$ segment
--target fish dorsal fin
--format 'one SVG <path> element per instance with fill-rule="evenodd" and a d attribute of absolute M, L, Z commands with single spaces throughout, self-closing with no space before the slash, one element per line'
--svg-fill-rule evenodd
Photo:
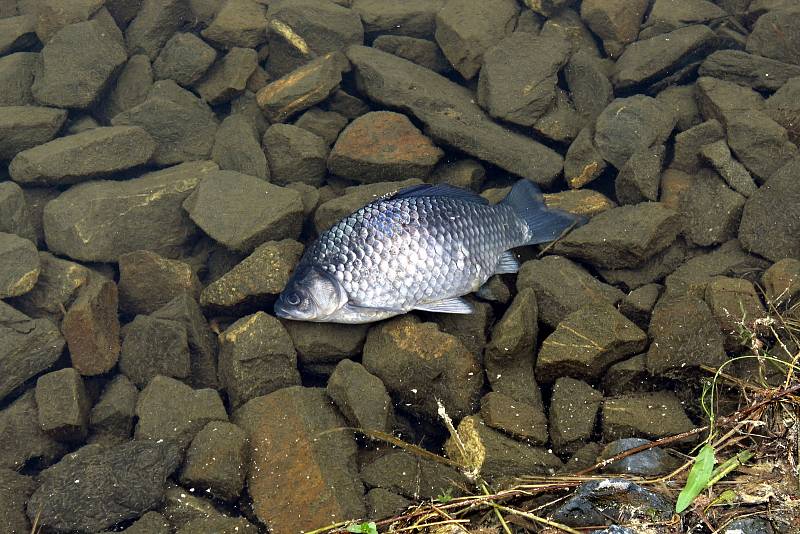
<path fill-rule="evenodd" d="M 464 314 L 469 314 L 473 313 L 473 307 L 469 302 L 459 297 L 454 297 L 417 305 L 413 309 L 424 311 L 439 313 Z"/>
<path fill-rule="evenodd" d="M 427 184 L 422 184 L 401 189 L 386 199 L 391 200 L 421 197 L 441 197 L 456 198 L 464 201 L 487 205 L 489 201 L 472 191 L 456 187 L 446 184 L 439 184 L 435 185 Z"/>

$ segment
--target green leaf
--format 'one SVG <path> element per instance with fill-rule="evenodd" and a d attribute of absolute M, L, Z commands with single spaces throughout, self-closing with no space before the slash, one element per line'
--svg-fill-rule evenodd
<path fill-rule="evenodd" d="M 715 452 L 713 446 L 707 444 L 702 447 L 697 456 L 693 466 L 688 476 L 686 485 L 681 492 L 678 497 L 676 505 L 676 512 L 680 513 L 686 509 L 709 483 L 713 470 L 715 459 Z"/>
<path fill-rule="evenodd" d="M 358 534 L 378 534 L 377 527 L 375 522 L 365 522 L 358 524 L 349 524 L 346 530 L 351 533 Z"/>

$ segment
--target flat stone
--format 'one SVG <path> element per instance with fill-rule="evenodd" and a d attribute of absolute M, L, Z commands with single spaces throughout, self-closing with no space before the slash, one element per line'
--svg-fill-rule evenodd
<path fill-rule="evenodd" d="M 363 183 L 384 182 L 388 181 L 426 178 L 443 155 L 443 151 L 437 147 L 426 137 L 402 114 L 385 111 L 367 113 L 353 121 L 339 136 L 328 158 L 328 169 L 336 175 Z"/>
<path fill-rule="evenodd" d="M 34 207 L 30 205 L 23 190 L 15 183 L 10 181 L 0 182 L 0 232 L 11 234 L 30 240 L 36 243 L 38 239 L 35 222 L 36 218 Z"/>
<path fill-rule="evenodd" d="M 52 464 L 66 452 L 65 447 L 45 434 L 39 425 L 38 414 L 34 390 L 29 389 L 0 412 L 0 468 L 18 471 L 28 466 L 42 468 Z"/>
<path fill-rule="evenodd" d="M 300 116 L 294 124 L 324 139 L 327 145 L 330 146 L 335 142 L 341 132 L 348 123 L 348 118 L 339 113 L 332 111 L 326 111 L 317 107 L 308 110 Z"/>
<path fill-rule="evenodd" d="M 16 52 L 0 58 L 0 106 L 19 106 L 34 105 L 34 101 L 31 89 L 34 79 L 35 72 L 39 63 L 39 54 L 30 52 Z"/>
<path fill-rule="evenodd" d="M 234 413 L 234 422 L 248 433 L 251 446 L 251 461 L 248 471 L 248 491 L 252 498 L 256 515 L 276 534 L 290 534 L 315 528 L 319 525 L 363 516 L 365 512 L 363 497 L 364 490 L 356 465 L 357 446 L 353 434 L 332 430 L 346 426 L 346 422 L 336 410 L 322 388 L 289 387 L 252 400 Z"/>
<path fill-rule="evenodd" d="M 631 291 L 619 304 L 619 311 L 641 328 L 646 329 L 650 321 L 651 314 L 659 297 L 660 297 L 663 287 L 655 283 L 648 283 Z"/>
<path fill-rule="evenodd" d="M 603 156 L 594 144 L 594 128 L 586 125 L 577 135 L 567 150 L 564 162 L 564 172 L 567 183 L 573 189 L 581 188 L 601 175 L 607 166 Z"/>
<path fill-rule="evenodd" d="M 119 276 L 120 310 L 128 315 L 149 314 L 165 305 L 179 295 L 185 292 L 196 298 L 200 295 L 201 284 L 195 273 L 189 265 L 181 261 L 167 259 L 152 251 L 141 250 L 123 254 L 118 258 Z"/>
<path fill-rule="evenodd" d="M 410 0 L 400 3 L 389 0 L 353 0 L 352 7 L 361 17 L 367 37 L 374 37 L 378 35 L 404 35 L 413 37 L 429 39 L 433 38 L 436 25 L 436 15 L 445 4 L 445 0 Z"/>
<path fill-rule="evenodd" d="M 327 384 L 326 392 L 348 421 L 351 426 L 369 431 L 391 432 L 390 421 L 392 415 L 392 403 L 385 386 L 379 378 L 369 372 L 360 364 L 347 359 L 341 361 L 336 367 Z"/>
<path fill-rule="evenodd" d="M 365 497 L 367 508 L 368 517 L 376 520 L 389 517 L 394 517 L 412 505 L 412 501 L 402 496 L 382 488 L 375 488 L 368 491 Z"/>
<path fill-rule="evenodd" d="M 703 116 L 707 119 L 717 119 L 726 129 L 729 118 L 734 118 L 748 110 L 762 110 L 764 106 L 764 101 L 760 94 L 753 90 L 735 83 L 715 78 L 702 77 L 696 82 L 698 106 Z"/>
<path fill-rule="evenodd" d="M 334 364 L 348 357 L 354 357 L 361 353 L 369 325 L 363 324 L 341 324 L 287 321 L 282 321 L 291 338 L 297 352 L 300 365 L 303 366 L 323 363 Z"/>
<path fill-rule="evenodd" d="M 554 520 L 573 527 L 586 527 L 611 523 L 626 524 L 643 521 L 666 521 L 672 516 L 673 510 L 672 503 L 662 496 L 639 485 L 624 479 L 602 479 L 586 482 L 577 488 L 576 492 L 553 513 Z M 613 524 L 609 528 L 595 531 L 595 534 L 635 534 L 632 529 Z"/>
<path fill-rule="evenodd" d="M 736 236 L 745 200 L 743 196 L 727 187 L 724 181 L 714 171 L 704 170 L 694 176 L 694 180 L 682 197 L 679 211 L 682 216 L 683 233 L 691 244 L 706 246 L 718 244 L 725 242 Z"/>
<path fill-rule="evenodd" d="M 682 132 L 698 124 L 702 121 L 696 99 L 696 87 L 694 84 L 686 85 L 670 86 L 661 91 L 656 95 L 656 99 L 663 103 L 672 110 L 677 119 L 676 127 L 678 131 Z"/>
<path fill-rule="evenodd" d="M 553 387 L 553 392 L 550 407 L 550 428 L 553 446 L 556 452 L 561 453 L 573 454 L 589 440 L 593 434 L 599 410 L 603 397 L 601 393 L 586 383 L 569 377 L 562 377 L 557 379 Z"/>
<path fill-rule="evenodd" d="M 623 438 L 640 437 L 647 439 L 655 439 L 692 430 L 695 426 L 687 416 L 683 408 L 683 404 L 672 392 L 656 392 L 654 393 L 636 393 L 613 398 L 607 398 L 603 401 L 601 413 L 601 425 L 604 439 L 610 441 Z"/>
<path fill-rule="evenodd" d="M 623 0 L 586 0 L 581 3 L 580 10 L 581 17 L 587 25 L 602 41 L 606 53 L 613 58 L 618 57 L 626 45 L 636 40 L 638 35 L 641 22 L 648 7 L 648 0 L 636 0 L 632 2 Z"/>
<path fill-rule="evenodd" d="M 700 150 L 700 157 L 714 168 L 731 188 L 743 196 L 748 197 L 757 189 L 756 185 L 747 169 L 738 161 L 734 159 L 727 144 L 724 140 L 714 142 L 704 145 Z"/>
<path fill-rule="evenodd" d="M 574 107 L 566 91 L 558 89 L 555 94 L 555 99 L 545 114 L 538 119 L 533 126 L 534 133 L 552 141 L 560 143 L 568 143 L 574 140 L 586 125 L 587 121 Z"/>
<path fill-rule="evenodd" d="M 155 377 L 160 375 L 182 379 L 188 378 L 191 370 L 187 334 L 185 326 L 174 321 L 155 318 L 145 315 L 139 315 L 125 327 L 119 360 L 120 371 L 139 387 L 144 387 Z"/>
<path fill-rule="evenodd" d="M 57 0 L 43 0 L 38 3 L 36 26 L 36 33 L 40 42 L 46 44 L 62 28 L 70 24 L 89 20 L 103 5 L 103 0 L 78 0 L 65 5 Z"/>
<path fill-rule="evenodd" d="M 651 146 L 664 143 L 670 135 L 676 123 L 676 118 L 666 106 L 656 99 L 641 95 L 625 98 L 617 98 L 608 105 L 599 116 L 597 120 L 594 138 L 595 145 L 604 159 L 619 169 L 634 153 Z"/>
<path fill-rule="evenodd" d="M 161 513 L 151 511 L 144 514 L 129 527 L 125 530 L 126 534 L 170 534 L 172 531 L 171 526 L 165 517 Z"/>
<path fill-rule="evenodd" d="M 595 56 L 600 55 L 596 38 L 594 35 L 583 22 L 578 12 L 568 7 L 565 7 L 549 17 L 542 26 L 541 33 L 546 35 L 550 33 L 560 34 L 566 37 L 571 44 L 572 51 L 577 52 L 582 50 L 590 53 Z M 530 0 L 538 3 L 542 0 Z M 562 4 L 563 0 L 556 0 L 558 2 Z M 543 0 L 548 3 L 551 0 Z"/>
<path fill-rule="evenodd" d="M 642 27 L 640 39 L 645 39 L 660 34 L 672 31 L 690 24 L 703 24 L 713 22 L 726 16 L 726 10 L 707 0 L 683 0 L 679 2 L 675 2 L 668 0 L 656 0 Z"/>
<path fill-rule="evenodd" d="M 200 33 L 204 39 L 222 49 L 231 49 L 236 47 L 255 48 L 266 41 L 267 37 L 265 32 L 266 16 L 265 6 L 260 2 L 253 0 L 227 0 L 219 3 L 219 9 L 207 28 Z"/>
<path fill-rule="evenodd" d="M 74 368 L 66 368 L 40 376 L 37 382 L 35 392 L 39 423 L 43 431 L 54 439 L 69 442 L 81 442 L 87 437 L 89 413 L 91 402 L 87 395 L 82 378 Z"/>
<path fill-rule="evenodd" d="M 223 120 L 216 132 L 214 144 L 211 154 L 211 159 L 216 162 L 221 170 L 228 170 L 250 175 L 266 180 L 270 179 L 270 172 L 265 154 L 261 147 L 257 128 L 248 117 L 240 113 L 233 113 Z"/>
<path fill-rule="evenodd" d="M 482 164 L 476 160 L 472 159 L 461 159 L 453 162 L 447 161 L 443 161 L 438 164 L 429 178 L 431 183 L 438 184 L 448 184 L 457 187 L 474 190 L 480 190 L 483 183 L 486 177 L 486 171 Z"/>
<path fill-rule="evenodd" d="M 352 120 L 370 111 L 369 107 L 363 100 L 340 89 L 337 89 L 320 105 L 328 111 L 333 111 L 339 113 L 349 119 Z"/>
<path fill-rule="evenodd" d="M 219 515 L 217 516 L 193 519 L 184 524 L 176 531 L 179 534 L 258 534 L 259 529 L 243 517 L 231 517 Z"/>
<path fill-rule="evenodd" d="M 653 256 L 642 265 L 634 268 L 610 269 L 598 269 L 598 273 L 607 283 L 621 286 L 628 289 L 635 289 L 649 283 L 659 282 L 678 268 L 684 262 L 688 255 L 687 246 L 684 240 L 679 238 L 667 248 Z"/>
<path fill-rule="evenodd" d="M 326 174 L 326 164 L 329 151 L 327 143 L 319 136 L 298 126 L 285 124 L 273 124 L 267 130 L 263 138 L 263 145 L 270 171 L 271 181 L 279 185 L 285 185 L 298 182 L 318 187 L 323 184 Z"/>
<path fill-rule="evenodd" d="M 374 41 L 372 46 L 378 49 L 408 60 L 433 71 L 442 74 L 452 71 L 452 67 L 437 44 L 432 41 L 407 36 L 393 35 L 380 35 Z"/>
<path fill-rule="evenodd" d="M 199 80 L 211 66 L 217 57 L 217 51 L 193 33 L 176 33 L 166 43 L 153 63 L 153 74 L 156 80 L 171 79 L 183 86 L 190 86 Z"/>
<path fill-rule="evenodd" d="M 796 302 L 800 296 L 800 260 L 791 258 L 786 258 L 778 261 L 766 270 L 762 275 L 761 282 L 768 305 L 780 306 L 789 305 Z"/>
<path fill-rule="evenodd" d="M 92 408 L 89 419 L 91 432 L 117 435 L 127 439 L 131 437 L 134 426 L 135 409 L 138 398 L 139 392 L 135 386 L 125 375 L 117 374 L 104 389 L 99 399 Z"/>
<path fill-rule="evenodd" d="M 419 323 L 410 315 L 377 324 L 369 331 L 363 350 L 363 366 L 383 381 L 387 389 L 408 410 L 434 420 L 438 418 L 437 398 L 441 401 L 450 416 L 457 419 L 474 411 L 483 382 L 483 378 L 476 355 L 472 353 L 454 336 L 440 332 L 435 323 Z"/>
<path fill-rule="evenodd" d="M 449 491 L 453 496 L 460 496 L 464 491 L 458 486 L 465 481 L 463 475 L 453 468 L 431 460 L 400 450 L 390 450 L 362 466 L 360 476 L 368 487 L 384 489 L 411 499 L 432 499 Z"/>
<path fill-rule="evenodd" d="M 749 346 L 749 338 L 743 338 L 743 330 L 756 332 L 760 329 L 756 321 L 767 317 L 767 313 L 752 283 L 744 279 L 724 277 L 715 277 L 707 285 L 705 299 L 725 338 L 725 347 L 729 350 L 734 350 L 743 346 Z"/>
<path fill-rule="evenodd" d="M 0 232 L 0 298 L 15 297 L 29 292 L 36 284 L 41 271 L 39 256 L 34 243 L 17 235 Z"/>
<path fill-rule="evenodd" d="M 230 101 L 244 92 L 248 80 L 257 67 L 257 52 L 250 48 L 232 48 L 227 54 L 221 57 L 212 65 L 201 79 L 195 83 L 194 87 L 203 99 L 211 105 L 219 105 Z"/>
<path fill-rule="evenodd" d="M 296 191 L 274 185 L 254 177 L 231 171 L 217 171 L 208 175 L 195 189 L 183 203 L 184 208 L 194 222 L 208 235 L 231 250 L 247 253 L 266 241 L 299 237 L 303 211 L 300 196 Z"/>
<path fill-rule="evenodd" d="M 168 522 L 170 532 L 174 531 L 173 525 L 182 527 L 195 521 L 212 520 L 226 517 L 220 511 L 215 503 L 210 499 L 202 497 L 195 493 L 190 492 L 181 486 L 168 482 L 163 499 L 163 504 L 158 508 L 160 512 Z"/>
<path fill-rule="evenodd" d="M 589 122 L 594 122 L 597 117 L 613 99 L 613 88 L 608 78 L 605 66 L 597 56 L 587 51 L 581 50 L 571 55 L 563 71 L 572 100 L 578 112 L 582 114 Z"/>
<path fill-rule="evenodd" d="M 64 316 L 61 328 L 67 343 L 73 368 L 83 376 L 93 376 L 108 372 L 116 365 L 120 351 L 120 325 L 118 317 L 118 293 L 116 283 L 98 275 L 93 275 L 87 284 L 81 287 L 76 298 L 71 305 Z"/>
<path fill-rule="evenodd" d="M 795 126 L 796 119 L 800 113 L 800 71 L 797 76 L 789 80 L 769 98 L 767 99 L 765 113 L 776 122 L 785 128 L 789 135 L 789 139 L 796 144 L 800 141 L 800 131 Z"/>
<path fill-rule="evenodd" d="M 113 86 L 100 103 L 100 114 L 110 122 L 113 117 L 138 105 L 145 101 L 153 85 L 154 77 L 149 58 L 144 53 L 131 56 L 121 70 Z"/>
<path fill-rule="evenodd" d="M 757 19 L 747 40 L 747 52 L 791 64 L 800 65 L 800 33 L 798 29 L 800 25 L 800 9 L 796 6 L 790 7 L 784 9 L 777 9 L 768 11 Z"/>
<path fill-rule="evenodd" d="M 621 168 L 615 180 L 615 189 L 617 200 L 622 204 L 635 204 L 647 201 L 657 201 L 662 168 L 665 157 L 666 149 L 664 145 L 659 144 L 634 153 Z"/>
<path fill-rule="evenodd" d="M 130 22 L 125 31 L 125 43 L 130 54 L 146 54 L 151 61 L 155 60 L 159 52 L 168 40 L 177 32 L 190 24 L 191 20 L 191 13 L 188 3 L 184 0 L 143 0 L 134 19 Z"/>
<path fill-rule="evenodd" d="M 19 15 L 0 19 L 0 56 L 26 49 L 32 46 L 37 42 L 37 38 L 35 34 L 35 17 L 28 15 Z"/>
<path fill-rule="evenodd" d="M 602 193 L 589 189 L 581 189 L 579 190 L 570 190 L 554 193 L 544 195 L 544 199 L 547 206 L 580 216 L 590 218 L 603 212 L 614 208 L 618 205 Z"/>
<path fill-rule="evenodd" d="M 227 501 L 233 501 L 238 499 L 244 487 L 250 452 L 247 436 L 243 430 L 234 424 L 222 421 L 214 421 L 207 424 L 194 438 L 187 452 L 185 461 L 180 473 L 180 482 L 185 485 L 205 490 L 215 497 Z"/>
<path fill-rule="evenodd" d="M 12 179 L 20 183 L 36 185 L 68 185 L 96 178 L 104 178 L 143 165 L 149 161 L 156 147 L 156 143 L 144 129 L 131 126 L 113 126 L 96 128 L 72 135 L 61 137 L 18 153 L 11 162 L 9 169 Z"/>
<path fill-rule="evenodd" d="M 17 153 L 47 142 L 54 138 L 66 120 L 67 114 L 65 110 L 34 106 L 8 106 L 0 108 L 0 160 L 12 159 Z"/>
<path fill-rule="evenodd" d="M 771 119 L 765 113 L 755 110 L 743 110 L 730 116 L 726 125 L 729 146 L 738 159 L 748 169 L 760 185 L 766 182 L 777 170 L 800 155 L 800 151 L 797 146 L 789 140 L 787 130 Z"/>
<path fill-rule="evenodd" d="M 702 166 L 701 151 L 705 145 L 721 141 L 725 139 L 725 133 L 719 121 L 715 119 L 711 119 L 677 134 L 675 138 L 675 143 L 674 156 L 671 165 L 674 169 L 677 169 L 687 173 L 694 173 L 699 171 Z"/>
<path fill-rule="evenodd" d="M 217 168 L 213 162 L 192 162 L 147 174 L 124 181 L 94 181 L 74 186 L 46 205 L 44 212 L 44 227 L 47 244 L 51 251 L 84 261 L 117 261 L 121 254 L 138 250 L 151 250 L 168 257 L 176 255 L 178 250 L 196 231 L 195 225 L 179 207 L 201 180 Z"/>
<path fill-rule="evenodd" d="M 11 469 L 1 468 L 0 473 L 0 507 L 0 519 L 9 533 L 21 533 L 31 531 L 31 526 L 25 512 L 25 504 L 35 490 L 36 486 L 33 478 L 19 474 Z"/>
<path fill-rule="evenodd" d="M 529 179 L 543 186 L 551 186 L 562 169 L 562 158 L 557 153 L 526 136 L 513 132 L 491 120 L 475 103 L 472 92 L 429 70 L 387 53 L 367 47 L 351 47 L 346 53 L 353 64 L 358 88 L 372 100 L 386 107 L 404 109 L 426 125 L 426 132 L 436 143 L 451 146 L 479 159 L 484 160 L 512 173 Z M 413 87 L 409 87 L 408 80 L 414 80 Z"/>
<path fill-rule="evenodd" d="M 547 418 L 542 408 L 525 403 L 517 401 L 510 397 L 501 393 L 493 391 L 486 394 L 481 400 L 480 416 L 487 425 L 535 445 L 545 445 L 549 439 Z"/>
<path fill-rule="evenodd" d="M 629 475 L 650 476 L 664 475 L 680 466 L 678 459 L 669 455 L 662 447 L 653 447 L 613 462 L 603 469 L 603 473 L 625 474 Z M 600 459 L 608 459 L 634 448 L 653 443 L 648 440 L 640 438 L 625 438 L 609 443 L 600 454 Z"/>
<path fill-rule="evenodd" d="M 106 33 L 98 21 L 87 21 L 69 25 L 58 31 L 52 39 L 46 44 L 41 53 L 43 67 L 41 76 L 37 75 L 32 87 L 32 93 L 40 104 L 69 108 L 86 109 L 96 102 L 113 77 L 127 60 L 127 55 L 123 46 L 111 35 Z"/>
<path fill-rule="evenodd" d="M 800 76 L 800 66 L 793 65 L 740 50 L 719 50 L 705 58 L 698 71 L 699 76 L 709 76 L 747 86 L 759 91 L 775 91 L 779 89 L 792 77 Z"/>

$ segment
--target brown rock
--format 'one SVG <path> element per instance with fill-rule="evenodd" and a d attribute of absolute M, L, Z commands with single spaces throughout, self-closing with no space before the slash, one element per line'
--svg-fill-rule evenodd
<path fill-rule="evenodd" d="M 616 203 L 602 193 L 589 189 L 581 189 L 579 190 L 571 190 L 554 193 L 545 194 L 544 199 L 547 206 L 553 208 L 568 212 L 573 214 L 590 218 L 601 213 L 616 207 Z"/>
<path fill-rule="evenodd" d="M 766 318 L 767 314 L 752 283 L 746 279 L 723 277 L 714 277 L 706 287 L 705 299 L 725 338 L 725 347 L 729 350 L 733 350 L 743 345 L 748 347 L 750 342 L 749 332 L 756 332 L 760 329 L 756 321 Z"/>
<path fill-rule="evenodd" d="M 185 292 L 195 298 L 199 296 L 201 286 L 197 276 L 190 266 L 182 261 L 167 259 L 152 251 L 140 250 L 120 255 L 119 260 L 119 286 L 120 310 L 124 313 L 132 315 L 143 314 L 150 314 L 168 303 L 176 297 Z"/>
<path fill-rule="evenodd" d="M 489 392 L 481 400 L 481 416 L 487 425 L 538 445 L 545 444 L 548 439 L 547 419 L 542 409 L 526 403 L 519 402 L 501 393 L 495 392 Z"/>
<path fill-rule="evenodd" d="M 92 275 L 87 285 L 83 286 L 64 317 L 62 324 L 62 332 L 68 344 L 72 365 L 81 375 L 91 376 L 105 373 L 116 365 L 120 352 L 120 325 L 118 317 L 118 293 L 116 283 L 99 275 Z"/>

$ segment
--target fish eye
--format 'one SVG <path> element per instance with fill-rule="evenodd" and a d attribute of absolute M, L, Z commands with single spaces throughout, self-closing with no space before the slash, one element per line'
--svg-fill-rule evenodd
<path fill-rule="evenodd" d="M 294 292 L 288 294 L 286 298 L 286 302 L 290 305 L 295 306 L 299 305 L 301 301 L 301 299 L 298 293 Z"/>

